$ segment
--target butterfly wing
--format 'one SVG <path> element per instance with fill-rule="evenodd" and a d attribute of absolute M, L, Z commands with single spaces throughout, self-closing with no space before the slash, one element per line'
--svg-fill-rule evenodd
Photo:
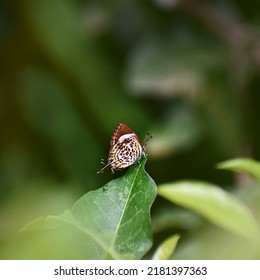
<path fill-rule="evenodd" d="M 135 134 L 133 130 L 123 123 L 119 123 L 115 129 L 111 138 L 110 145 L 111 147 L 115 145 L 118 141 L 121 136 L 125 134 Z M 139 143 L 140 141 L 138 137 Z"/>

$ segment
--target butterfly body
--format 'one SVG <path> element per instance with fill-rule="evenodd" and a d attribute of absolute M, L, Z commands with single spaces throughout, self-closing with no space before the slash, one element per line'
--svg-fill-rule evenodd
<path fill-rule="evenodd" d="M 139 139 L 137 135 L 129 127 L 122 123 L 119 123 L 114 132 L 111 139 L 110 144 L 110 149 L 109 156 L 107 161 L 107 165 L 102 168 L 98 173 L 101 173 L 110 166 L 111 171 L 123 169 L 133 164 L 140 159 L 145 152 L 146 146 L 141 144 Z"/>

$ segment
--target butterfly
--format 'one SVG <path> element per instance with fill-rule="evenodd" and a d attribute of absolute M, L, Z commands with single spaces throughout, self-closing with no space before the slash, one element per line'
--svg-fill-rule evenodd
<path fill-rule="evenodd" d="M 110 149 L 107 164 L 100 170 L 96 173 L 100 173 L 104 172 L 108 168 L 112 169 L 111 170 L 114 174 L 114 170 L 118 170 L 123 169 L 133 164 L 140 159 L 145 152 L 147 142 L 152 136 L 148 133 L 142 145 L 140 140 L 133 130 L 123 123 L 119 123 L 115 129 L 111 138 L 110 143 Z"/>

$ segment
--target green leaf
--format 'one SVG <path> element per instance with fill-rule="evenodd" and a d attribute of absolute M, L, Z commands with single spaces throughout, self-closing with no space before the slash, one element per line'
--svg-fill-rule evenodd
<path fill-rule="evenodd" d="M 181 181 L 179 182 L 161 185 L 158 189 L 159 194 L 172 202 L 187 208 L 191 209 L 200 214 L 212 222 L 221 227 L 246 238 L 253 239 L 259 237 L 259 229 L 253 215 L 245 205 L 235 197 L 215 185 L 209 183 L 197 181 Z"/>
<path fill-rule="evenodd" d="M 159 245 L 154 254 L 152 259 L 155 260 L 168 260 L 173 254 L 177 245 L 178 241 L 180 237 L 179 235 L 173 235 L 165 240 Z"/>
<path fill-rule="evenodd" d="M 23 228 L 23 230 L 38 229 L 48 229 L 57 227 L 66 224 L 70 224 L 84 234 L 88 247 L 85 249 L 93 252 L 92 259 L 140 259 L 150 248 L 152 244 L 152 234 L 150 212 L 150 208 L 157 194 L 156 185 L 151 177 L 145 172 L 144 167 L 146 161 L 145 157 L 141 162 L 129 168 L 125 175 L 117 179 L 111 181 L 101 188 L 89 192 L 80 198 L 74 205 L 71 210 L 65 211 L 62 215 L 56 216 L 49 216 L 45 218 L 41 218 Z"/>
<path fill-rule="evenodd" d="M 239 158 L 235 159 L 229 160 L 219 163 L 217 166 L 218 169 L 230 170 L 232 171 L 246 173 L 250 175 L 259 179 L 260 179 L 260 164 L 259 162 L 249 158 Z"/>

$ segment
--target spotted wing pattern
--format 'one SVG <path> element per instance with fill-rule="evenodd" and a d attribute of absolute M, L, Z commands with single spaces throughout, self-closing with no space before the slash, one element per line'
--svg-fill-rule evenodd
<path fill-rule="evenodd" d="M 111 146 L 107 163 L 98 173 L 101 173 L 109 167 L 110 167 L 112 172 L 114 172 L 114 170 L 123 169 L 133 164 L 140 159 L 145 151 L 145 146 L 142 146 L 138 137 L 133 131 L 133 130 L 124 124 L 123 123 L 119 123 L 114 132 L 111 138 L 110 145 Z"/>

